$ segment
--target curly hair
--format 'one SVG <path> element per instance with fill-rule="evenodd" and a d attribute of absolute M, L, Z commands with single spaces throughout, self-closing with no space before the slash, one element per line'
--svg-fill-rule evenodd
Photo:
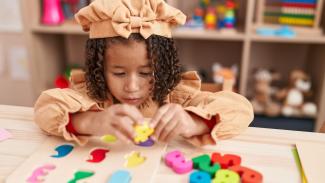
<path fill-rule="evenodd" d="M 105 53 L 112 44 L 126 44 L 130 41 L 145 42 L 147 49 L 147 56 L 152 66 L 154 77 L 152 93 L 152 99 L 162 106 L 167 96 L 180 81 L 181 70 L 176 48 L 173 39 L 155 35 L 150 36 L 149 38 L 145 39 L 138 33 L 132 33 L 128 39 L 121 37 L 90 39 L 87 40 L 86 49 L 86 75 L 85 75 L 88 94 L 90 97 L 102 102 L 108 99 L 109 91 L 105 76 Z"/>

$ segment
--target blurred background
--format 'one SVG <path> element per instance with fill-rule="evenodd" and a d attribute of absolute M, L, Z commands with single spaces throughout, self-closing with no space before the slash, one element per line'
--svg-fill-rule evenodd
<path fill-rule="evenodd" d="M 255 119 L 251 126 L 306 131 L 318 131 L 325 120 L 325 71 L 324 0 L 167 0 L 168 3 L 180 9 L 188 16 L 187 23 L 173 31 L 173 35 L 184 70 L 198 70 L 203 82 L 202 90 L 216 92 L 224 88 L 230 89 L 247 97 L 252 102 L 255 113 Z M 74 13 L 91 2 L 87 0 L 0 0 L 0 105 L 9 105 L 32 106 L 37 98 L 43 90 L 57 87 L 62 88 L 69 87 L 69 77 L 71 69 L 83 68 L 84 58 L 84 47 L 87 36 L 76 23 L 73 18 Z"/>

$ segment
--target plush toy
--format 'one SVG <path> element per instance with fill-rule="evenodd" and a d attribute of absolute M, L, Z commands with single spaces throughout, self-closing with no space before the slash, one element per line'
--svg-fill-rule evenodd
<path fill-rule="evenodd" d="M 251 102 L 252 102 L 253 107 L 256 114 L 264 114 L 268 116 L 278 116 L 280 113 L 281 107 L 279 103 L 274 100 L 274 94 L 275 94 L 277 90 L 276 88 L 271 86 L 272 82 L 280 79 L 280 75 L 276 72 L 265 69 L 259 69 L 255 71 L 254 77 L 255 81 L 254 90 L 254 94 Z"/>
<path fill-rule="evenodd" d="M 238 69 L 236 65 L 234 65 L 230 68 L 224 67 L 220 64 L 219 63 L 215 63 L 213 66 L 213 79 L 215 83 L 222 85 L 222 90 L 234 91 L 233 90 L 236 80 L 236 78 L 238 71 Z"/>
<path fill-rule="evenodd" d="M 311 81 L 310 76 L 306 74 L 303 70 L 296 69 L 291 72 L 289 79 L 289 87 L 280 91 L 277 95 L 278 98 L 283 100 L 282 114 L 286 116 L 292 116 L 313 117 L 316 115 L 317 111 L 317 107 L 315 103 L 311 102 L 310 103 L 311 96 L 312 98 Z"/>

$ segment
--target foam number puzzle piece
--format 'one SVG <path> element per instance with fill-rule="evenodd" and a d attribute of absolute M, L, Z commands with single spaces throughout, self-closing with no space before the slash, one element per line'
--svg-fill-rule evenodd
<path fill-rule="evenodd" d="M 56 158 L 61 158 L 66 156 L 73 150 L 74 146 L 70 144 L 63 144 L 65 145 L 61 145 L 55 148 L 55 151 L 57 151 L 57 155 L 51 155 L 51 157 Z"/>
<path fill-rule="evenodd" d="M 90 157 L 87 161 L 87 162 L 98 163 L 104 160 L 106 156 L 106 153 L 110 152 L 109 151 L 108 149 L 104 149 L 98 148 L 99 149 L 95 149 L 90 152 Z"/>
<path fill-rule="evenodd" d="M 140 146 L 145 147 L 150 147 L 154 145 L 154 141 L 150 138 L 148 138 L 148 140 L 144 142 L 140 142 L 140 143 L 136 145 Z"/>
<path fill-rule="evenodd" d="M 112 135 L 105 135 L 101 137 L 101 140 L 106 143 L 115 143 L 117 141 L 117 137 L 116 137 Z"/>
<path fill-rule="evenodd" d="M 205 154 L 204 155 L 198 156 L 192 159 L 193 163 L 193 167 L 202 171 L 208 172 L 207 173 L 212 177 L 214 176 L 215 172 L 219 170 L 220 169 L 220 165 L 218 163 L 214 164 L 211 164 L 211 160 L 209 155 Z"/>
<path fill-rule="evenodd" d="M 31 183 L 39 183 L 44 181 L 43 177 L 47 175 L 49 171 L 50 171 L 56 168 L 55 165 L 51 164 L 46 164 L 42 166 L 35 169 L 30 177 L 27 178 L 26 182 Z"/>
<path fill-rule="evenodd" d="M 0 141 L 3 141 L 12 137 L 12 134 L 6 130 L 1 128 L 0 129 Z"/>
<path fill-rule="evenodd" d="M 220 169 L 222 170 L 217 171 L 215 175 L 215 177 L 212 181 L 212 183 L 240 183 L 240 179 L 239 175 L 235 172 L 230 170 L 224 169 Z"/>
<path fill-rule="evenodd" d="M 74 173 L 74 178 L 68 181 L 68 183 L 76 183 L 80 180 L 85 179 L 94 175 L 95 173 L 91 171 L 80 171 L 80 170 Z"/>
<path fill-rule="evenodd" d="M 263 179 L 263 178 L 262 174 L 252 169 L 245 167 L 237 165 L 237 166 L 228 167 L 230 168 L 228 169 L 238 173 L 240 175 L 242 183 L 262 183 Z"/>
<path fill-rule="evenodd" d="M 119 171 L 114 172 L 110 178 L 108 182 L 109 183 L 127 183 L 131 182 L 131 178 L 132 178 L 129 172 L 125 170 L 117 170 Z"/>
<path fill-rule="evenodd" d="M 143 125 L 137 125 L 134 127 L 136 135 L 136 137 L 134 139 L 135 143 L 138 143 L 136 144 L 147 141 L 150 135 L 152 135 L 154 133 L 154 129 L 149 127 L 148 125 L 149 124 L 145 122 Z"/>
<path fill-rule="evenodd" d="M 230 154 L 226 154 L 222 156 L 220 153 L 214 152 L 211 157 L 211 161 L 214 163 L 218 163 L 220 164 L 222 169 L 228 169 L 226 168 L 233 166 L 242 164 L 241 163 L 241 157 L 236 155 Z"/>
<path fill-rule="evenodd" d="M 175 173 L 181 174 L 186 173 L 192 170 L 193 168 L 193 162 L 191 161 L 186 161 L 183 155 L 180 151 L 175 150 L 170 152 L 165 155 L 165 161 L 166 165 L 173 169 Z"/>
<path fill-rule="evenodd" d="M 126 167 L 129 168 L 135 167 L 143 163 L 145 163 L 143 162 L 147 159 L 146 158 L 141 156 L 139 152 L 133 152 L 130 154 L 125 156 L 126 160 L 127 160 L 125 164 Z"/>
<path fill-rule="evenodd" d="M 205 172 L 201 171 L 196 171 L 192 173 L 191 172 L 190 179 L 190 183 L 209 183 L 211 182 L 211 178 L 209 174 Z"/>

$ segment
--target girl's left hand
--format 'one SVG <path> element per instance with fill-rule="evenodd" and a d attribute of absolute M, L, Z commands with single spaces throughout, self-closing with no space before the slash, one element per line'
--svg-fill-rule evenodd
<path fill-rule="evenodd" d="M 150 123 L 151 127 L 155 129 L 154 138 L 161 141 L 169 141 L 175 137 L 179 135 L 186 137 L 190 137 L 194 135 L 196 132 L 198 128 L 197 124 L 192 118 L 183 108 L 181 105 L 177 104 L 170 103 L 163 106 L 159 108 L 155 115 L 153 117 Z"/>

